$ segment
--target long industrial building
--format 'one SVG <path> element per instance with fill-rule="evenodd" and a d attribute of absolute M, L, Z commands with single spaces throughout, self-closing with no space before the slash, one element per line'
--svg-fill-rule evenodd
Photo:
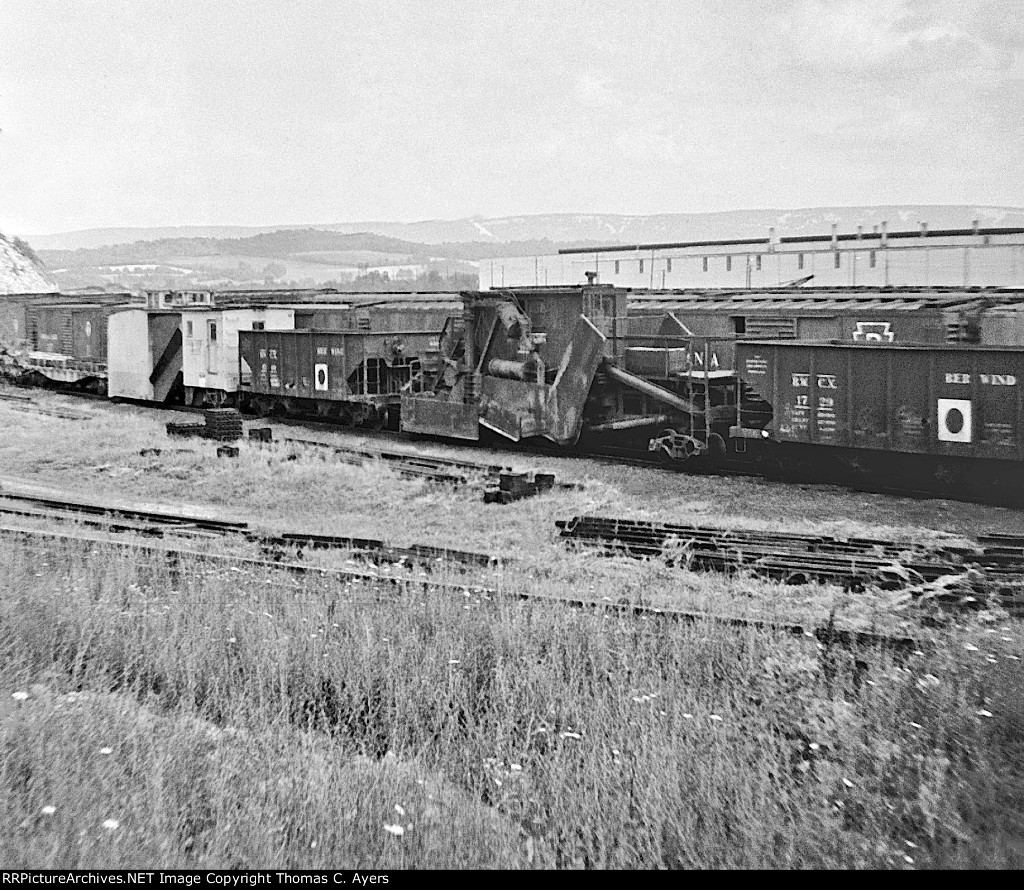
<path fill-rule="evenodd" d="M 483 290 L 517 286 L 572 285 L 592 281 L 621 287 L 663 289 L 691 288 L 767 288 L 804 283 L 811 286 L 850 287 L 952 286 L 959 287 L 1024 287 L 1024 228 L 980 228 L 929 230 L 926 223 L 913 231 L 889 231 L 884 223 L 870 231 L 838 234 L 834 225 L 831 234 L 780 237 L 770 228 L 767 238 L 566 248 L 553 255 L 500 258 L 480 262 L 480 285 Z"/>

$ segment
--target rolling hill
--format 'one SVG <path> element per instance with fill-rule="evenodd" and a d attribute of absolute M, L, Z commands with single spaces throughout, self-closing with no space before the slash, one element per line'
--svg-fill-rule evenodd
<path fill-rule="evenodd" d="M 320 286 L 422 285 L 427 278 L 442 287 L 468 286 L 479 260 L 494 257 L 553 253 L 563 247 L 597 244 L 628 244 L 767 236 L 770 226 L 780 235 L 827 234 L 834 223 L 843 233 L 887 223 L 890 231 L 913 229 L 925 221 L 933 229 L 969 227 L 975 219 L 983 226 L 1024 226 L 1024 208 L 965 205 L 876 205 L 785 210 L 771 209 L 642 215 L 606 214 L 545 214 L 412 222 L 371 222 L 253 227 L 237 226 L 97 229 L 36 236 L 32 242 L 62 288 L 102 285 L 136 287 Z"/>
<path fill-rule="evenodd" d="M 968 226 L 976 218 L 983 226 L 1024 225 L 1024 208 L 975 205 L 873 205 L 869 206 L 798 209 L 762 209 L 699 213 L 642 214 L 571 213 L 484 217 L 413 222 L 373 221 L 295 225 L 289 224 L 254 227 L 230 226 L 183 226 L 179 227 L 96 229 L 33 236 L 31 240 L 37 250 L 70 250 L 130 243 L 136 241 L 174 240 L 183 238 L 244 239 L 263 234 L 294 230 L 327 231 L 345 234 L 370 233 L 414 243 L 434 245 L 471 242 L 492 243 L 547 240 L 553 242 L 601 241 L 606 242 L 676 240 L 764 235 L 771 225 L 791 235 L 828 231 L 834 222 L 844 231 L 851 231 L 858 225 L 869 226 L 887 219 L 890 229 L 911 228 L 924 220 L 933 228 Z"/>

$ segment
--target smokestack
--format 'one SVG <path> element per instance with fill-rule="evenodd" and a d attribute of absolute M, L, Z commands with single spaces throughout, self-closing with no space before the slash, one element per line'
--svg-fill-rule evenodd
<path fill-rule="evenodd" d="M 927 222 L 920 222 L 920 234 L 922 238 L 927 237 L 928 226 Z"/>

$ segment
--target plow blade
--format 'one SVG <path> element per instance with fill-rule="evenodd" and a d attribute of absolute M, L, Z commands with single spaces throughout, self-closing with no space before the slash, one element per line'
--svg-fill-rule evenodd
<path fill-rule="evenodd" d="M 582 314 L 577 321 L 572 338 L 561 362 L 557 376 L 548 393 L 544 415 L 545 436 L 559 445 L 572 445 L 578 440 L 582 427 L 584 407 L 590 392 L 596 372 L 603 358 L 606 337 Z"/>

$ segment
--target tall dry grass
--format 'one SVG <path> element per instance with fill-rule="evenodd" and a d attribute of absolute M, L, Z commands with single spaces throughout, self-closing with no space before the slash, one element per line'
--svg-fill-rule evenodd
<path fill-rule="evenodd" d="M 881 651 L 826 651 L 804 640 L 710 624 L 678 625 L 547 605 L 375 589 L 211 569 L 199 562 L 174 569 L 95 546 L 27 546 L 0 539 L 0 701 L 0 865 L 7 867 L 233 867 L 798 867 L 1020 866 L 1024 861 L 1021 670 L 1015 634 L 982 625 L 947 632 L 938 646 L 901 661 Z"/>

